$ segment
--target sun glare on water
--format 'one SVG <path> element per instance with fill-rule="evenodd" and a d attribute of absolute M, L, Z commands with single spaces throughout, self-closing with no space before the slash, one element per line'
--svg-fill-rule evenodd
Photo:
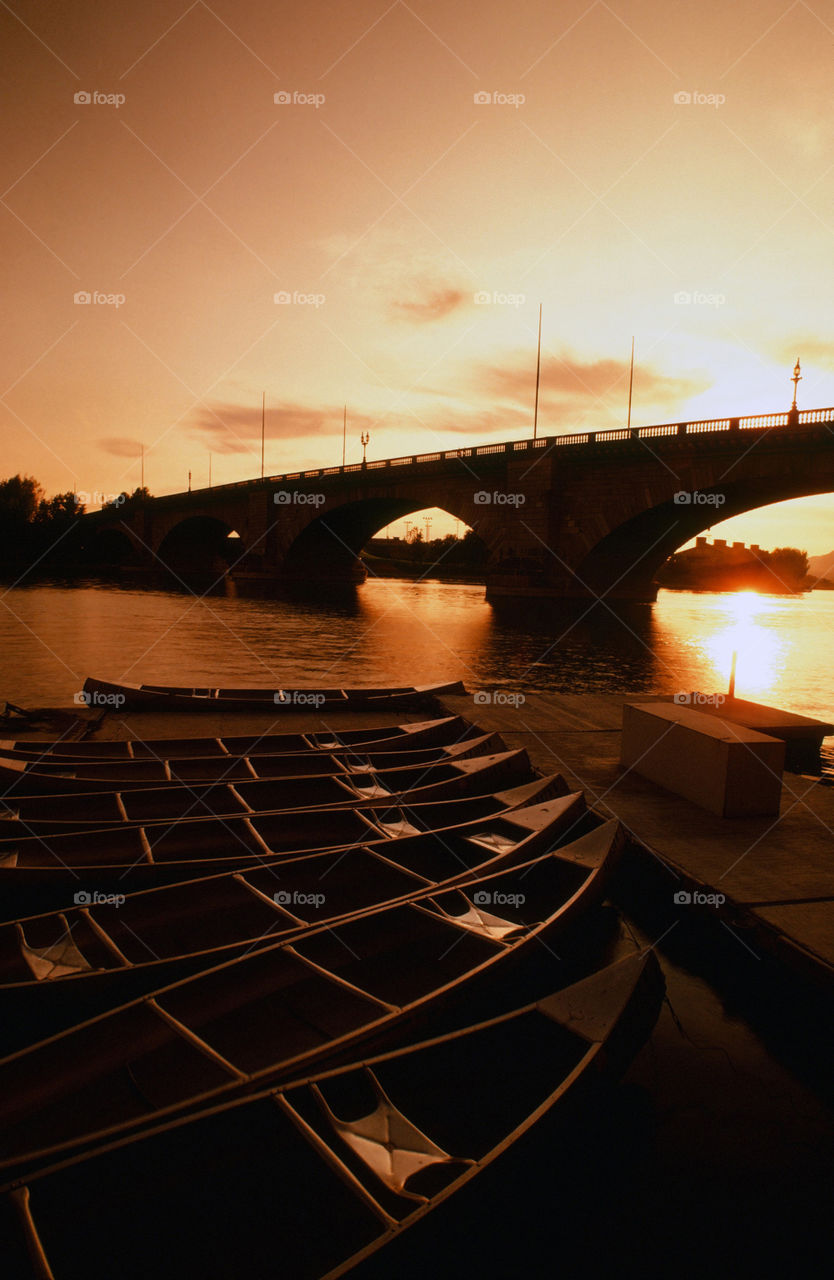
<path fill-rule="evenodd" d="M 733 652 L 737 653 L 736 676 L 737 695 L 742 698 L 762 694 L 773 688 L 783 668 L 786 646 L 778 631 L 771 627 L 775 601 L 752 591 L 744 591 L 734 595 L 727 601 L 723 619 L 724 625 L 719 624 L 715 632 L 705 643 L 705 650 L 714 667 L 717 685 L 723 689 L 727 688 L 730 676 Z"/>

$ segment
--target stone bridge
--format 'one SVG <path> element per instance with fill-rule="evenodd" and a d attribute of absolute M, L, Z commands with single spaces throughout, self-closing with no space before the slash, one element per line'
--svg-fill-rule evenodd
<path fill-rule="evenodd" d="M 109 544 L 111 557 L 175 572 L 229 573 L 235 581 L 281 582 L 362 578 L 358 555 L 369 539 L 390 522 L 429 507 L 440 507 L 474 529 L 488 547 L 487 596 L 492 599 L 522 597 L 651 600 L 655 597 L 654 575 L 666 558 L 695 535 L 729 517 L 781 500 L 834 491 L 834 409 L 818 409 L 556 436 L 471 447 L 269 477 L 153 498 L 131 509 L 109 507 L 85 517 L 92 544 Z"/>

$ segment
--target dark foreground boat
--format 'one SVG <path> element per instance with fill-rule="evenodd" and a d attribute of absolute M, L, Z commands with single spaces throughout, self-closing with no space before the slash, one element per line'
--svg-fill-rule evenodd
<path fill-rule="evenodd" d="M 116 1144 L 94 1158 L 61 1163 L 10 1189 L 6 1201 L 9 1279 L 100 1280 L 173 1280 L 186 1276 L 281 1276 L 289 1280 L 334 1280 L 440 1205 L 496 1159 L 551 1110 L 559 1116 L 590 1097 L 602 1078 L 620 1075 L 651 1032 L 662 1002 L 663 978 L 652 952 L 629 957 L 541 1001 L 460 1031 L 327 1073 L 304 1077 L 186 1123 L 166 1125 L 144 1140 Z M 558 1233 L 570 1233 L 571 1223 L 558 1223 L 558 1205 L 553 1206 Z"/>
<path fill-rule="evenodd" d="M 361 729 L 328 729 L 318 732 L 269 734 L 225 735 L 221 737 L 194 737 L 75 741 L 64 738 L 47 742 L 18 739 L 0 740 L 0 756 L 39 761 L 47 764 L 55 760 L 76 765 L 81 761 L 170 760 L 185 758 L 296 754 L 312 750 L 333 753 L 354 750 L 379 750 L 390 751 L 442 746 L 463 741 L 466 737 L 479 735 L 479 731 L 458 716 L 447 716 L 440 719 Z"/>
<path fill-rule="evenodd" d="M 0 756 L 0 794 L 7 799 L 23 795 L 70 794 L 75 792 L 125 790 L 156 785 L 243 781 L 323 773 L 353 772 L 363 768 L 389 768 L 438 762 L 507 749 L 498 734 L 468 733 L 468 727 L 459 732 L 458 739 L 445 745 L 419 746 L 413 750 L 388 750 L 384 741 L 361 748 L 342 748 L 332 751 L 309 747 L 301 751 L 275 754 L 262 752 L 241 756 L 215 756 L 140 758 L 129 760 L 74 760 L 50 756 L 32 760 Z"/>
<path fill-rule="evenodd" d="M 208 710 L 238 711 L 265 710 L 325 713 L 336 711 L 382 710 L 419 706 L 439 696 L 466 694 L 465 686 L 459 681 L 431 686 L 411 686 L 349 689 L 337 688 L 222 688 L 125 684 L 87 678 L 83 690 L 87 704 L 94 708 L 108 707 L 117 710 L 150 711 L 173 710 L 190 712 Z"/>
<path fill-rule="evenodd" d="M 306 809 L 361 808 L 384 801 L 408 806 L 426 801 L 449 800 L 484 794 L 534 779 L 534 775 L 525 749 L 438 763 L 380 770 L 355 771 L 281 779 L 202 785 L 177 785 L 125 791 L 81 793 L 68 796 L 18 798 L 0 807 L 0 848 L 20 836 L 57 834 L 105 827 L 209 817 L 232 817 Z"/>
<path fill-rule="evenodd" d="M 302 809 L 232 818 L 190 818 L 42 836 L 20 836 L 0 844 L 0 908 L 15 888 L 38 883 L 55 891 L 101 888 L 122 892 L 242 867 L 308 851 L 369 845 L 382 848 L 409 836 L 432 833 L 439 839 L 446 829 L 494 819 L 496 840 L 500 842 L 501 820 L 505 811 L 563 794 L 565 784 L 559 774 L 520 786 L 474 797 L 408 805 L 375 801 L 362 808 L 311 810 Z M 583 793 L 575 793 L 574 801 L 584 808 Z"/>
<path fill-rule="evenodd" d="M 164 888 L 123 895 L 77 895 L 90 898 L 64 910 L 26 917 L 0 927 L 0 1054 L 14 1051 L 105 1008 L 217 964 L 245 950 L 292 937 L 320 925 L 358 915 L 396 901 L 415 900 L 559 848 L 566 890 L 573 876 L 577 885 L 586 877 L 585 861 L 592 853 L 617 856 L 623 837 L 616 822 L 604 823 L 575 840 L 575 805 L 551 803 L 520 810 L 512 818 L 516 839 L 499 849 L 452 831 L 439 842 L 426 837 L 401 841 L 384 856 L 362 848 L 304 855 L 282 862 L 280 867 L 253 867 L 242 873 L 216 875 Z"/>
<path fill-rule="evenodd" d="M 344 1056 L 358 1042 L 403 1028 L 498 974 L 536 942 L 550 942 L 569 922 L 603 896 L 617 855 L 617 841 L 602 842 L 591 835 L 585 846 L 553 851 L 529 861 L 413 902 L 386 907 L 337 923 L 313 928 L 290 942 L 280 941 L 131 1002 L 0 1061 L 0 1121 L 3 1167 L 21 1174 L 61 1151 L 67 1152 L 250 1093 L 254 1087 L 277 1086 Z"/>

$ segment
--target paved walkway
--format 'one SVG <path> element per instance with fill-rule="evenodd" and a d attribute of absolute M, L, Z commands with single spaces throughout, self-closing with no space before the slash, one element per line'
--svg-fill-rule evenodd
<path fill-rule="evenodd" d="M 825 980 L 834 982 L 834 788 L 800 775 L 784 773 L 780 818 L 722 819 L 624 769 L 618 764 L 623 703 L 656 701 L 653 695 L 533 694 L 519 707 L 503 704 L 474 704 L 471 697 L 443 698 L 445 707 L 475 720 L 482 728 L 500 731 L 508 746 L 524 745 L 535 765 L 544 772 L 561 772 L 570 784 L 586 791 L 589 804 L 603 814 L 617 816 L 641 845 L 670 869 L 670 896 L 682 889 L 724 894 L 727 900 L 721 912 L 752 929 L 757 943 L 803 965 Z"/>

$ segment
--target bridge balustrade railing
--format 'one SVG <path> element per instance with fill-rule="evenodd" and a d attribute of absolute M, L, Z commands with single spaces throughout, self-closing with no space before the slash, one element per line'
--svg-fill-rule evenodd
<path fill-rule="evenodd" d="M 680 424 L 664 424 L 654 426 L 642 427 L 638 429 L 637 438 L 651 438 L 661 436 L 677 435 Z"/>
<path fill-rule="evenodd" d="M 626 427 L 537 438 L 398 457 L 265 477 L 259 480 L 242 480 L 212 487 L 211 492 L 249 487 L 259 484 L 264 486 L 284 484 L 290 481 L 308 481 L 317 478 L 357 472 L 502 454 L 510 455 L 531 450 L 616 442 L 629 439 L 636 440 L 669 436 L 684 436 L 736 430 L 750 430 L 834 422 L 834 408 L 817 409 L 652 425 L 635 428 Z M 180 497 L 184 494 L 168 494 L 166 498 Z"/>
<path fill-rule="evenodd" d="M 738 419 L 739 427 L 743 429 L 753 429 L 788 425 L 788 413 L 781 413 L 779 414 L 760 415 L 744 417 Z"/>

